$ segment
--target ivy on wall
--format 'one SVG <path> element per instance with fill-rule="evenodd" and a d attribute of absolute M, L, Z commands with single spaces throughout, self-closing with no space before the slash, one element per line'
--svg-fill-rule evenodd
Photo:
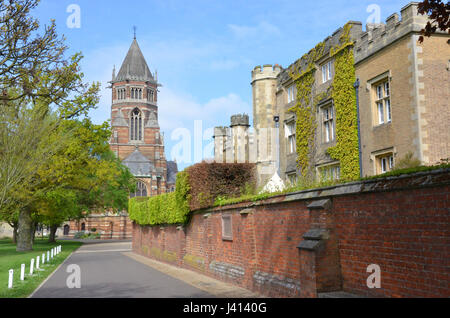
<path fill-rule="evenodd" d="M 187 222 L 189 213 L 190 189 L 187 172 L 184 171 L 177 174 L 176 185 L 176 191 L 171 193 L 164 194 L 152 197 L 136 197 L 129 200 L 129 206 L 128 211 L 130 219 L 140 225 L 151 225 L 149 226 L 168 224 L 183 224 Z"/>
<path fill-rule="evenodd" d="M 294 64 L 289 73 L 296 86 L 297 92 L 297 99 L 296 105 L 288 110 L 297 114 L 296 128 L 297 160 L 298 167 L 300 168 L 302 176 L 306 176 L 310 174 L 311 170 L 310 163 L 313 155 L 316 126 L 316 120 L 315 111 L 312 103 L 313 87 L 315 83 L 315 61 L 323 55 L 325 43 L 321 42 L 312 50 Z M 302 67 L 301 63 L 305 63 L 305 66 Z"/>
<path fill-rule="evenodd" d="M 360 177 L 357 117 L 356 94 L 353 86 L 356 80 L 353 49 L 353 43 L 350 38 L 351 24 L 346 24 L 340 39 L 339 45 L 331 50 L 330 55 L 335 57 L 335 75 L 333 80 L 331 96 L 334 102 L 336 117 L 336 146 L 328 149 L 328 154 L 334 159 L 340 161 L 341 177 L 342 180 L 355 180 Z"/>
<path fill-rule="evenodd" d="M 338 46 L 330 48 L 330 57 L 335 57 L 335 74 L 330 92 L 319 94 L 313 98 L 315 82 L 316 61 L 324 56 L 325 42 L 319 43 L 315 48 L 305 55 L 292 66 L 289 73 L 297 88 L 297 98 L 296 105 L 287 111 L 296 113 L 297 119 L 296 127 L 297 163 L 303 177 L 314 176 L 314 171 L 312 164 L 315 146 L 314 141 L 317 128 L 316 109 L 318 102 L 328 97 L 332 98 L 334 102 L 336 115 L 336 146 L 328 149 L 328 154 L 334 159 L 340 161 L 341 171 L 341 180 L 353 180 L 359 178 L 359 156 L 357 126 L 356 97 L 353 85 L 356 79 L 355 74 L 353 50 L 353 44 L 350 38 L 351 24 L 345 24 Z"/>

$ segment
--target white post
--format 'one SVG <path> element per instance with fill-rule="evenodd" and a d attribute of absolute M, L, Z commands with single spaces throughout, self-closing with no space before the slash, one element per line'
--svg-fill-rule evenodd
<path fill-rule="evenodd" d="M 21 264 L 21 267 L 20 280 L 23 281 L 25 277 L 25 264 Z"/>
<path fill-rule="evenodd" d="M 40 269 L 40 256 L 37 256 L 36 261 L 36 269 Z"/>
<path fill-rule="evenodd" d="M 50 253 L 51 252 L 47 251 L 47 262 L 51 261 L 50 260 Z"/>
<path fill-rule="evenodd" d="M 34 269 L 34 261 L 35 263 L 34 257 L 32 260 L 31 258 L 30 269 L 30 275 L 33 275 Z"/>
<path fill-rule="evenodd" d="M 9 269 L 9 274 L 8 287 L 10 290 L 13 286 L 13 274 L 14 272 L 12 268 L 10 271 Z"/>
<path fill-rule="evenodd" d="M 42 264 L 45 264 L 45 253 L 43 253 L 42 256 Z"/>

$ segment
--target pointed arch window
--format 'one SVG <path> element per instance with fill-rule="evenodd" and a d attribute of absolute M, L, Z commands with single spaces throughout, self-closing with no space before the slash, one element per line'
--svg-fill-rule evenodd
<path fill-rule="evenodd" d="M 117 90 L 117 98 L 118 100 L 122 100 L 126 98 L 125 95 L 126 97 L 126 92 L 124 88 L 121 88 Z"/>
<path fill-rule="evenodd" d="M 143 138 L 142 133 L 142 123 L 143 123 L 141 111 L 137 108 L 136 108 L 132 111 L 131 115 L 130 134 L 130 140 L 133 141 L 142 141 Z"/>
<path fill-rule="evenodd" d="M 150 102 L 154 102 L 154 91 L 150 89 L 148 89 L 147 92 L 147 100 Z"/>
<path fill-rule="evenodd" d="M 131 198 L 136 197 L 147 197 L 147 189 L 146 185 L 142 181 L 138 181 L 136 185 L 136 192 L 131 194 L 130 195 Z"/>
<path fill-rule="evenodd" d="M 142 99 L 143 95 L 142 92 L 142 88 L 131 88 L 131 99 L 140 99 L 138 100 Z"/>

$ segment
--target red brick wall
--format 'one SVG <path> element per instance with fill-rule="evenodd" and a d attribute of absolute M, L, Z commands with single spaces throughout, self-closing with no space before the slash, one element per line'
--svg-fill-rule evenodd
<path fill-rule="evenodd" d="M 334 209 L 337 219 L 336 224 L 339 236 L 341 264 L 344 289 L 367 295 L 395 297 L 450 297 L 450 291 L 450 186 L 436 188 L 418 189 L 388 193 L 373 193 L 362 196 L 354 195 L 339 198 L 334 203 Z M 364 285 L 369 274 L 365 273 L 368 264 L 377 264 L 381 267 L 382 277 L 382 289 L 367 290 Z"/>
<path fill-rule="evenodd" d="M 69 222 L 70 230 L 69 237 L 73 237 L 75 233 L 81 231 L 81 227 L 82 223 L 85 223 L 85 230 L 89 231 L 94 228 L 96 229 L 96 233 L 100 233 L 101 235 L 100 239 L 106 240 L 107 239 L 131 239 L 133 230 L 132 227 L 132 221 L 128 217 L 124 216 L 92 216 L 85 219 L 78 221 L 73 221 Z"/>
<path fill-rule="evenodd" d="M 386 181 L 368 181 L 352 186 L 343 186 L 325 191 L 304 192 L 275 198 L 254 204 L 244 203 L 232 206 L 213 209 L 205 213 L 194 214 L 190 223 L 185 227 L 143 227 L 133 224 L 133 248 L 137 253 L 199 272 L 243 287 L 271 297 L 317 297 L 317 293 L 340 290 L 370 297 L 450 297 L 450 238 L 450 170 L 438 174 L 434 173 L 418 177 L 403 177 Z M 329 234 L 319 249 L 312 251 L 299 250 L 297 246 L 304 240 L 303 235 L 310 229 L 328 229 Z M 365 283 L 369 275 L 366 271 L 371 263 L 381 266 L 381 289 L 369 289 Z M 233 241 L 227 241 L 222 239 L 222 213 L 232 213 Z M 308 210 L 309 203 L 330 198 L 330 210 Z"/>

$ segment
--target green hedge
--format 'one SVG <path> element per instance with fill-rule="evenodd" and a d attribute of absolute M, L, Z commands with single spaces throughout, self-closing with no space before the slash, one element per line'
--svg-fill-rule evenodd
<path fill-rule="evenodd" d="M 130 219 L 140 225 L 151 225 L 174 224 L 185 224 L 188 220 L 188 215 L 190 211 L 189 206 L 190 197 L 189 190 L 188 176 L 187 172 L 181 172 L 177 174 L 176 187 L 176 191 L 172 193 L 169 193 L 147 198 L 138 197 L 130 199 L 128 211 Z"/>
<path fill-rule="evenodd" d="M 152 226 L 168 224 L 187 224 L 189 217 L 189 212 L 214 206 L 215 201 L 218 197 L 223 198 L 230 198 L 239 197 L 246 192 L 253 191 L 255 180 L 255 164 L 231 164 L 209 163 L 203 162 L 188 168 L 184 171 L 177 174 L 176 185 L 176 190 L 172 193 L 164 194 L 153 197 L 139 197 L 130 199 L 128 211 L 130 219 L 140 225 L 147 225 Z"/>

